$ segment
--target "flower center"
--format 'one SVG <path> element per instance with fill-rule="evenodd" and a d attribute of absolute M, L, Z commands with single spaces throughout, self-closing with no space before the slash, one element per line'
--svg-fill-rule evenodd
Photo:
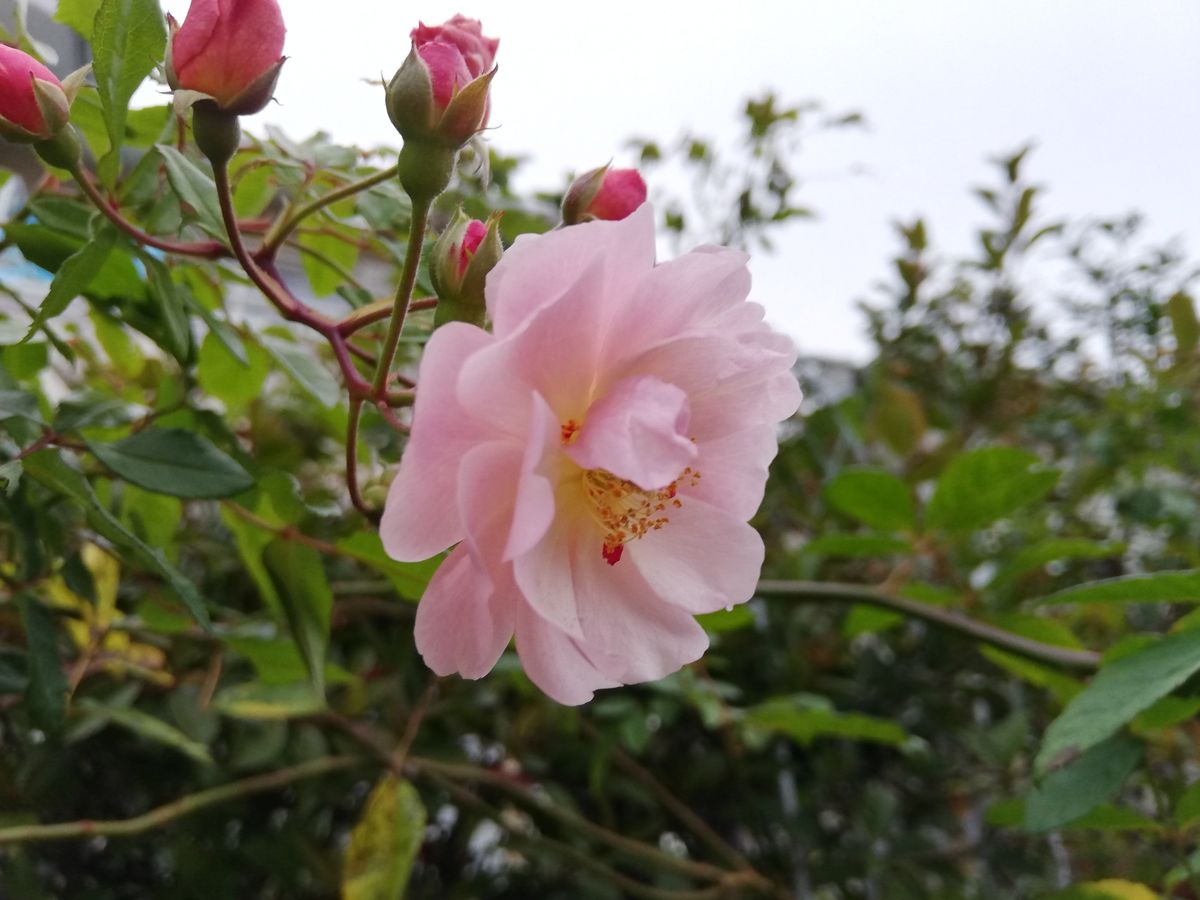
<path fill-rule="evenodd" d="M 647 491 L 602 469 L 589 469 L 584 472 L 583 484 L 590 512 L 605 534 L 601 555 L 610 565 L 614 565 L 621 559 L 624 544 L 661 528 L 670 522 L 668 511 L 683 506 L 677 494 L 680 483 L 693 486 L 700 480 L 700 474 L 688 466 L 677 479 L 662 489 Z"/>

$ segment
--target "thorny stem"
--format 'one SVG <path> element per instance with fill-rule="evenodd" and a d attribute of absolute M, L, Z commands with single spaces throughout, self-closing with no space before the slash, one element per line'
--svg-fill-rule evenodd
<path fill-rule="evenodd" d="M 234 799 L 283 787 L 298 781 L 322 776 L 331 772 L 363 764 L 363 757 L 343 755 L 317 758 L 294 766 L 250 777 L 182 797 L 135 817 L 119 820 L 83 820 L 51 824 L 17 826 L 0 829 L 0 845 L 9 844 L 56 841 L 93 837 L 121 837 L 137 835 L 156 829 L 205 808 Z"/>
<path fill-rule="evenodd" d="M 101 192 L 89 175 L 82 167 L 76 167 L 71 174 L 94 205 L 118 228 L 137 242 L 166 252 L 206 259 L 218 259 L 229 255 L 229 249 L 221 242 L 214 240 L 191 242 L 173 241 L 152 236 L 131 223 L 121 213 Z"/>
<path fill-rule="evenodd" d="M 1099 669 L 1100 655 L 1091 651 L 1055 646 L 1021 636 L 954 611 L 910 600 L 859 585 L 800 581 L 763 580 L 758 583 L 757 593 L 764 596 L 785 597 L 802 601 L 830 601 L 842 603 L 860 603 L 900 613 L 906 616 L 920 619 L 1033 661 L 1071 670 L 1090 672 Z"/>
<path fill-rule="evenodd" d="M 396 294 L 383 351 L 380 356 L 372 386 L 372 394 L 377 400 L 385 395 L 386 387 L 416 280 L 431 204 L 428 202 L 414 206 L 403 272 Z"/>
<path fill-rule="evenodd" d="M 305 218 L 338 201 L 396 177 L 397 173 L 397 165 L 332 190 L 286 213 L 278 219 L 268 232 L 263 241 L 262 250 L 264 254 L 273 255 L 286 240 L 291 233 Z"/>

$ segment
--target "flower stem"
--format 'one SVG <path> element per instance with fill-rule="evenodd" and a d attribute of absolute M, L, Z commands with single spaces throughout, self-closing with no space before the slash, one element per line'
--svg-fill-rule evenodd
<path fill-rule="evenodd" d="M 293 230 L 307 217 L 334 203 L 379 184 L 383 183 L 397 176 L 397 166 L 393 166 L 359 180 L 346 184 L 291 210 L 280 217 L 270 229 L 264 239 L 261 252 L 273 254 L 281 247 Z"/>
<path fill-rule="evenodd" d="M 1033 661 L 1066 669 L 1089 672 L 1099 669 L 1100 656 L 1092 651 L 1061 647 L 1036 641 L 975 619 L 958 612 L 906 599 L 859 585 L 802 581 L 763 580 L 758 583 L 757 594 L 764 596 L 784 597 L 804 601 L 866 604 L 916 618 L 974 639 L 999 649 Z"/>
<path fill-rule="evenodd" d="M 76 167 L 71 174 L 94 205 L 119 229 L 134 240 L 144 245 L 176 254 L 207 259 L 215 259 L 228 256 L 230 251 L 221 242 L 214 240 L 191 242 L 179 242 L 155 237 L 145 232 L 127 220 L 115 205 L 105 198 L 86 171 L 81 167 Z"/>
<path fill-rule="evenodd" d="M 250 777 L 182 797 L 135 817 L 119 820 L 85 820 L 43 825 L 31 825 L 0 828 L 0 845 L 10 844 L 68 840 L 77 838 L 133 836 L 153 830 L 205 808 L 234 799 L 283 787 L 298 781 L 316 777 L 364 763 L 363 757 L 343 755 L 317 758 L 294 766 Z"/>
<path fill-rule="evenodd" d="M 383 398 L 416 280 L 424 238 L 432 201 L 414 205 L 403 272 L 396 294 L 384 347 L 379 359 L 372 387 L 372 394 L 376 399 Z"/>

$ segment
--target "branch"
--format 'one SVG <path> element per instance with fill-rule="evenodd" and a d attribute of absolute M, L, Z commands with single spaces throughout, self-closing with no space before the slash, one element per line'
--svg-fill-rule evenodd
<path fill-rule="evenodd" d="M 392 166 L 360 180 L 346 184 L 306 203 L 281 217 L 266 235 L 260 252 L 273 255 L 303 219 L 340 200 L 384 182 L 397 176 L 398 166 Z"/>
<path fill-rule="evenodd" d="M 764 596 L 784 597 L 804 601 L 866 604 L 923 620 L 1033 661 L 1066 669 L 1089 672 L 1099 669 L 1100 655 L 1091 651 L 1055 646 L 1021 636 L 954 611 L 890 595 L 860 585 L 801 581 L 763 580 L 758 583 L 757 594 Z"/>
<path fill-rule="evenodd" d="M 206 259 L 216 259 L 228 256 L 230 251 L 221 242 L 214 240 L 194 242 L 179 242 L 155 237 L 138 228 L 126 219 L 115 205 L 108 201 L 96 186 L 87 172 L 81 166 L 70 172 L 89 199 L 117 228 L 136 241 L 144 245 L 172 253 Z"/>
<path fill-rule="evenodd" d="M 396 293 L 387 334 L 372 386 L 372 394 L 377 400 L 385 395 L 387 384 L 416 281 L 431 206 L 430 202 L 416 204 L 413 210 L 403 272 Z"/>
<path fill-rule="evenodd" d="M 331 772 L 364 764 L 364 758 L 356 756 L 329 756 L 312 760 L 287 768 L 254 776 L 185 796 L 132 818 L 119 820 L 84 820 L 44 825 L 18 826 L 0 829 L 0 845 L 9 844 L 68 840 L 95 836 L 120 837 L 137 835 L 160 827 L 205 808 L 238 798 L 279 788 L 301 780 L 318 777 Z"/>

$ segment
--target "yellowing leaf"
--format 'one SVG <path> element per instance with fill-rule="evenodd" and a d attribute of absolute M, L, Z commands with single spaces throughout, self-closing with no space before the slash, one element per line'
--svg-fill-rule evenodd
<path fill-rule="evenodd" d="M 368 798 L 361 818 L 353 830 L 345 858 L 341 894 L 342 900 L 401 900 L 410 875 L 413 860 L 423 841 L 426 813 L 418 792 L 408 781 L 389 775 L 378 782 Z"/>

